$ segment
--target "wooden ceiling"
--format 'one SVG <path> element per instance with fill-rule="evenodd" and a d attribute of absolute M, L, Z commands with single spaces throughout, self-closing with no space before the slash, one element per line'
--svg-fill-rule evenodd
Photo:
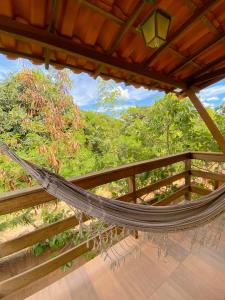
<path fill-rule="evenodd" d="M 58 68 L 68 67 L 77 73 L 84 71 L 95 77 L 99 75 L 106 79 L 112 78 L 118 81 L 123 81 L 129 84 L 167 91 L 175 91 L 179 88 L 185 90 L 191 86 L 199 90 L 225 77 L 225 0 L 159 0 L 152 4 L 147 1 L 132 0 L 8 0 L 2 0 L 0 4 L 0 52 L 6 54 L 8 58 L 24 57 L 30 59 L 35 63 L 45 63 L 46 69 L 51 64 Z M 153 49 L 146 47 L 139 29 L 140 25 L 156 6 L 166 11 L 171 15 L 172 19 L 167 41 L 161 48 Z"/>

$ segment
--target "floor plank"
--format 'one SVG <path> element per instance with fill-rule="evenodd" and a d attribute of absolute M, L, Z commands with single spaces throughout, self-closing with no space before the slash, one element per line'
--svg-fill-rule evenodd
<path fill-rule="evenodd" d="M 143 244 L 141 248 L 141 255 L 137 258 L 130 256 L 126 260 L 119 268 L 114 271 L 111 270 L 109 263 L 105 262 L 102 257 L 98 256 L 81 267 L 68 275 L 26 299 L 29 300 L 76 300 L 148 300 L 197 300 L 201 299 L 208 300 L 225 300 L 225 260 L 224 249 L 197 249 L 190 252 L 188 244 L 189 237 L 183 233 L 176 234 L 171 239 L 169 243 L 169 256 L 158 258 L 156 245 L 150 242 Z M 130 244 L 141 243 L 132 237 L 128 237 L 126 241 Z M 115 245 L 115 249 L 123 256 L 123 246 Z"/>

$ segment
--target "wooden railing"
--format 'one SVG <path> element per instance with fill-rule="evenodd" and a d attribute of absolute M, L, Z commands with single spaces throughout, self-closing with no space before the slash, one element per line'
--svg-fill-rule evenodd
<path fill-rule="evenodd" d="M 167 205 L 182 199 L 191 200 L 191 193 L 203 195 L 210 193 L 210 189 L 203 188 L 192 183 L 191 176 L 199 177 L 215 181 L 215 186 L 218 186 L 225 181 L 225 175 L 191 168 L 191 162 L 193 159 L 198 160 L 221 162 L 225 162 L 225 155 L 221 153 L 187 152 L 183 153 L 130 164 L 115 168 L 89 174 L 71 179 L 71 182 L 86 189 L 91 189 L 118 180 L 127 178 L 128 182 L 128 189 L 127 193 L 117 198 L 120 201 L 127 201 L 136 202 L 138 198 L 158 190 L 163 187 L 169 186 L 177 181 L 183 181 L 183 184 L 179 184 L 177 190 L 168 196 L 158 201 L 152 201 L 153 205 Z M 67 262 L 71 261 L 93 248 L 93 238 L 87 243 L 85 242 L 73 247 L 59 255 L 46 261 L 35 267 L 0 282 L 0 297 L 5 297 L 12 294 L 54 271 Z M 31 246 L 38 242 L 79 225 L 75 215 L 33 231 L 0 244 L 0 259 L 6 257 Z M 23 209 L 39 205 L 54 200 L 54 198 L 39 187 L 34 187 L 2 194 L 0 197 L 0 215 L 11 213 Z M 141 188 L 137 189 L 137 175 L 147 171 L 151 171 L 177 163 L 183 163 L 183 170 L 177 173 Z M 85 217 L 82 221 L 88 221 Z"/>

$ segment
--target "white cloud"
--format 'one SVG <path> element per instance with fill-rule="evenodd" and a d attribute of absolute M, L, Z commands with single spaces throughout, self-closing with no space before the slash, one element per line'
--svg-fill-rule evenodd
<path fill-rule="evenodd" d="M 80 73 L 82 74 L 74 74 L 71 76 L 73 80 L 73 84 L 72 95 L 74 99 L 74 102 L 81 107 L 96 103 L 97 95 L 97 83 L 95 79 L 84 73 Z"/>
<path fill-rule="evenodd" d="M 130 94 L 127 88 L 123 88 L 122 86 L 118 86 L 118 88 L 120 92 L 120 98 L 124 99 L 122 100 L 126 100 L 130 99 Z"/>
<path fill-rule="evenodd" d="M 209 87 L 204 89 L 199 93 L 200 97 L 204 98 L 205 99 L 209 99 L 213 97 L 215 97 L 219 98 L 218 95 L 222 95 L 225 94 L 225 84 L 219 84 L 221 85 L 217 85 Z M 216 100 L 215 98 L 214 100 Z"/>
<path fill-rule="evenodd" d="M 143 88 L 145 87 L 136 88 L 133 86 L 128 86 L 128 88 L 130 99 L 138 101 L 141 100 L 145 99 L 149 97 L 156 96 L 160 94 L 158 91 L 154 90 L 150 90 Z"/>
<path fill-rule="evenodd" d="M 114 106 L 112 110 L 113 111 L 122 111 L 127 109 L 131 107 L 136 107 L 133 105 L 117 105 L 119 106 Z M 104 107 L 100 107 L 95 110 L 98 112 L 99 112 L 103 113 L 108 111 L 108 109 Z"/>
<path fill-rule="evenodd" d="M 80 106 L 81 108 L 85 106 L 91 105 L 95 105 L 98 97 L 97 90 L 97 80 L 84 73 L 79 74 L 72 74 L 73 84 L 72 95 L 74 98 L 74 102 Z M 126 86 L 123 82 L 115 85 L 119 89 L 121 96 L 120 94 L 120 99 L 130 104 L 129 106 L 133 105 L 137 102 L 142 100 L 147 99 L 151 100 L 152 98 L 163 94 L 155 90 L 148 90 L 143 87 L 137 88 L 133 86 Z"/>
<path fill-rule="evenodd" d="M 115 106 L 113 109 L 113 110 L 118 111 L 126 110 L 127 109 L 131 107 L 134 107 L 134 105 L 123 105 L 119 106 Z"/>
<path fill-rule="evenodd" d="M 207 102 L 212 101 L 220 100 L 219 99 L 219 97 L 215 96 L 213 96 L 206 99 Z"/>
<path fill-rule="evenodd" d="M 225 101 L 225 96 L 224 98 L 225 92 L 225 86 L 224 81 L 223 81 L 218 84 L 216 84 L 212 86 L 206 88 L 201 91 L 200 91 L 199 95 L 202 102 L 206 107 L 211 107 L 213 108 L 223 101 Z"/>

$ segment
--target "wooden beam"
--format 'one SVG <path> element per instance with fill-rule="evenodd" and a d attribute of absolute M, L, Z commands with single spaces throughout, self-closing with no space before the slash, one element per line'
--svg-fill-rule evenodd
<path fill-rule="evenodd" d="M 10 278 L 0 282 L 0 298 L 7 296 L 20 289 L 30 284 L 54 271 L 62 266 L 68 262 L 72 261 L 86 252 L 91 250 L 94 245 L 94 240 L 100 239 L 98 234 L 89 240 L 84 242 L 79 245 L 74 247 L 55 257 L 34 267 L 19 274 Z M 120 229 L 111 226 L 104 231 L 103 234 L 107 234 L 114 228 L 114 230 L 118 230 L 118 234 L 120 231 Z"/>
<path fill-rule="evenodd" d="M 207 179 L 219 181 L 225 182 L 225 174 L 220 174 L 212 172 L 208 172 L 199 170 L 192 169 L 191 172 L 191 176 L 193 176 Z"/>
<path fill-rule="evenodd" d="M 50 19 L 47 31 L 53 33 L 55 32 L 55 28 L 56 14 L 58 3 L 59 3 L 58 0 L 52 0 L 51 4 Z M 50 55 L 50 50 L 47 48 L 45 48 L 45 68 L 48 69 L 49 69 Z"/>
<path fill-rule="evenodd" d="M 35 62 L 41 63 L 41 64 L 45 62 L 44 58 L 39 56 L 35 56 L 21 52 L 10 50 L 3 48 L 0 47 L 0 53 L 7 55 L 14 56 L 15 56 L 15 58 L 19 57 L 23 58 L 28 59 Z M 81 67 L 72 65 L 67 63 L 61 63 L 54 60 L 51 60 L 51 65 L 55 66 L 57 69 L 57 67 L 62 68 L 68 68 L 75 72 L 78 70 L 81 71 L 83 71 L 83 69 Z M 153 86 L 155 89 L 162 90 L 158 84 L 157 83 L 149 85 L 141 83 L 143 84 L 139 84 L 147 89 L 153 89 Z M 107 75 L 104 74 L 105 77 L 112 78 L 119 80 L 124 81 L 124 80 L 119 77 L 115 76 L 116 75 L 111 76 Z M 129 77 L 132 78 L 133 81 L 127 82 L 126 80 L 125 82 L 129 84 L 135 84 L 135 76 L 133 75 Z M 84 71 L 91 76 L 94 76 L 94 71 L 88 70 Z"/>
<path fill-rule="evenodd" d="M 220 32 L 210 19 L 206 16 L 208 15 L 203 15 L 202 18 L 202 20 L 204 23 L 209 29 L 211 31 L 215 33 L 219 33 Z M 185 2 L 188 6 L 189 7 L 193 10 L 197 9 L 199 7 L 191 0 L 185 0 Z"/>
<path fill-rule="evenodd" d="M 163 206 L 168 205 L 173 201 L 179 198 L 180 197 L 185 195 L 185 194 L 189 189 L 189 187 L 184 185 L 185 186 L 180 187 L 178 190 L 167 197 L 163 199 L 158 201 L 151 205 L 158 206 Z"/>
<path fill-rule="evenodd" d="M 198 98 L 195 93 L 192 89 L 189 89 L 185 91 L 185 92 L 193 104 L 203 120 L 211 133 L 221 149 L 225 154 L 225 139 L 212 119 Z"/>
<path fill-rule="evenodd" d="M 40 241 L 48 238 L 52 236 L 74 227 L 79 224 L 79 222 L 75 216 L 72 216 L 65 219 L 46 226 L 37 229 L 21 236 L 19 236 L 14 239 L 6 241 L 7 242 L 0 243 L 0 258 L 7 256 L 14 253 L 31 246 Z M 84 216 L 82 221 L 84 222 L 88 219 Z"/>
<path fill-rule="evenodd" d="M 4 16 L 0 16 L 0 32 L 12 36 L 17 39 L 30 42 L 34 42 L 39 44 L 49 49 L 66 53 L 69 55 L 81 57 L 85 58 L 96 63 L 100 63 L 104 66 L 109 66 L 121 70 L 128 72 L 126 73 L 142 76 L 147 79 L 181 88 L 185 88 L 186 86 L 184 82 L 178 81 L 170 77 L 160 74 L 160 73 L 147 70 L 140 64 L 132 64 L 123 60 L 107 55 L 107 54 L 98 52 L 94 48 L 79 44 L 77 44 L 70 40 L 70 39 L 57 36 L 42 29 L 17 22 L 9 18 Z"/>
<path fill-rule="evenodd" d="M 204 65 L 204 67 L 197 71 L 192 74 L 190 79 L 188 81 L 191 87 L 193 81 L 195 81 L 198 77 L 203 75 L 203 74 L 207 72 L 207 73 L 211 71 L 212 68 L 217 67 L 215 66 L 221 63 L 225 62 L 225 55 L 222 56 L 214 60 L 208 64 L 206 65 Z"/>
<path fill-rule="evenodd" d="M 94 12 L 98 13 L 107 19 L 108 19 L 120 25 L 122 25 L 126 22 L 125 21 L 119 18 L 113 14 L 108 11 L 103 9 L 96 5 L 92 3 L 88 0 L 78 0 L 80 4 L 85 6 L 87 7 Z M 78 1 L 76 0 L 75 0 L 76 2 Z"/>
<path fill-rule="evenodd" d="M 134 9 L 133 13 L 132 13 L 122 27 L 121 30 L 119 30 L 108 51 L 107 52 L 108 55 L 112 55 L 119 45 L 120 42 L 125 35 L 132 26 L 132 25 L 137 18 L 138 16 L 141 12 L 146 4 L 147 3 L 142 0 L 141 1 L 141 3 L 138 2 Z M 96 77 L 101 73 L 104 68 L 104 66 L 100 65 L 95 72 L 95 77 Z"/>
<path fill-rule="evenodd" d="M 147 194 L 159 189 L 166 186 L 171 184 L 176 181 L 185 177 L 186 173 L 186 171 L 184 171 L 166 178 L 158 181 L 140 189 L 136 191 L 137 198 Z"/>
<path fill-rule="evenodd" d="M 214 5 L 218 2 L 214 0 L 209 0 L 208 2 L 204 4 L 204 7 L 199 7 L 201 8 L 196 9 L 192 16 L 181 25 L 176 32 L 173 33 L 167 40 L 167 42 L 154 52 L 151 56 L 145 63 L 145 65 L 149 65 L 154 62 L 154 61 L 162 51 L 171 45 L 175 40 L 176 39 L 193 25 L 193 23 L 200 19 L 203 15 L 207 13 L 212 7 Z"/>
<path fill-rule="evenodd" d="M 217 152 L 191 152 L 191 159 L 204 160 L 204 161 L 217 162 L 225 162 L 225 154 Z"/>
<path fill-rule="evenodd" d="M 153 183 L 147 186 L 140 189 L 136 190 L 135 195 L 134 194 L 133 192 L 128 193 L 117 198 L 118 200 L 127 202 L 132 201 L 133 197 L 136 196 L 136 198 L 138 198 L 142 196 L 152 192 L 161 188 L 162 187 L 169 185 L 176 181 L 185 177 L 186 173 L 186 171 L 179 173 L 163 179 Z"/>
<path fill-rule="evenodd" d="M 207 87 L 208 87 L 208 86 L 218 82 L 220 79 L 218 78 L 213 79 L 209 80 L 211 81 L 205 82 L 197 86 L 194 86 L 199 90 L 203 89 Z"/>
<path fill-rule="evenodd" d="M 191 192 L 194 193 L 202 195 L 207 195 L 211 193 L 212 191 L 212 190 L 200 187 L 195 184 L 191 184 L 190 189 Z"/>
<path fill-rule="evenodd" d="M 200 49 L 192 55 L 186 58 L 182 63 L 171 70 L 171 74 L 174 73 L 178 72 L 180 70 L 187 64 L 191 62 L 199 56 L 206 52 L 212 47 L 216 45 L 218 43 L 224 40 L 225 40 L 225 33 L 221 33 L 212 41 L 208 42 L 207 45 L 204 46 L 204 48 Z"/>
<path fill-rule="evenodd" d="M 195 80 L 192 81 L 192 84 L 197 85 L 203 82 L 208 81 L 212 79 L 218 78 L 218 77 L 222 79 L 223 78 L 225 77 L 225 67 L 223 68 L 221 68 L 213 72 L 208 73 L 199 77 Z"/>

